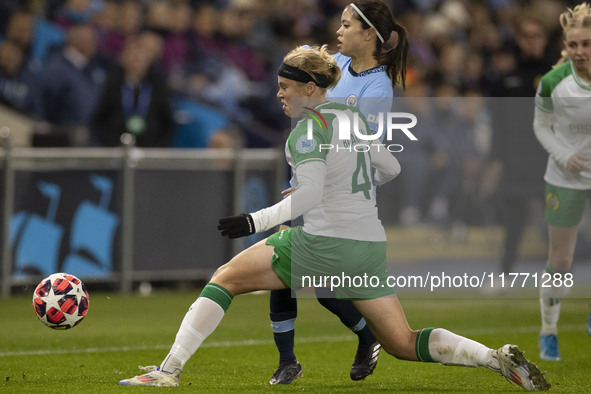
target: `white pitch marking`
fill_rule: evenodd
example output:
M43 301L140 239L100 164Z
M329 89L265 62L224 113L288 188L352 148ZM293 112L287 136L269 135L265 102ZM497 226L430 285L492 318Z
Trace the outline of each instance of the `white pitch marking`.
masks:
M166 345L140 346L105 347L101 348L70 349L54 350L56 349L24 351L0 352L0 357L43 355L74 354L116 352L122 352L148 350L166 350L170 349L171 344ZM466 336L494 335L501 334L530 333L537 333L539 330L539 326L528 326L505 328L493 328L483 329L461 330L455 331ZM201 346L202 348L256 346L269 345L275 343L271 340L244 340L242 341L221 341L205 343ZM296 343L344 342L354 341L356 338L352 335L345 336L336 336L314 337L296 339ZM566 332L585 331L587 327L583 324L560 325L560 332Z

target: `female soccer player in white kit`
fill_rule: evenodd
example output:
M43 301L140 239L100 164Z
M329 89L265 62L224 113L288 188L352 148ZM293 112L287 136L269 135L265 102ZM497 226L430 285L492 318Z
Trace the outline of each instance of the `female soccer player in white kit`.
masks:
M572 280L571 266L573 261L579 224L587 201L591 201L591 169L589 163L591 156L591 119L590 115L591 81L591 8L588 3L583 3L560 14L560 22L563 29L565 50L562 57L555 67L542 78L537 92L534 125L534 131L541 144L549 154L548 165L544 176L546 201L545 215L549 231L549 253L547 265L542 277L544 283L550 283L551 287L540 287L540 298L542 326L539 335L540 358L544 360L561 360L557 338L561 300L568 285ZM588 321L588 331L591 336L591 314Z
M374 134L380 129L380 113L384 122L387 113L391 110L394 90L396 86L405 86L406 62L409 45L405 28L397 24L387 5L380 0L357 0L346 6L342 13L340 26L336 33L339 51L333 56L342 72L338 84L327 91L327 100L357 107L367 119L370 131ZM303 371L294 351L295 325L297 314L297 300L290 289L271 291L270 298L270 316L274 339L279 352L279 365L268 383L273 384L289 384L300 377ZM381 346L372 334L364 319L350 301L337 299L328 289L316 288L316 294L319 302L338 317L344 325L358 336L357 350L350 372L351 380L362 380L372 373L376 366Z
M284 59L278 71L279 98L287 116L301 118L305 107L325 114L326 125L300 120L290 134L286 143L286 157L294 172L295 189L291 195L274 205L256 212L221 219L218 227L224 235L235 238L267 230L303 214L305 224L278 232L243 251L218 269L185 316L169 353L161 364L142 375L120 381L121 385L178 386L180 374L185 364L220 323L234 296L252 291L301 287L301 274L316 276L342 272L352 277L365 275L378 278L377 286L336 288L337 298L351 298L386 351L401 360L435 362L447 365L483 366L528 390L543 390L550 387L540 370L526 359L515 345L506 345L497 350L439 328L410 329L399 301L387 285L385 232L378 218L369 170L373 167L375 184L379 185L392 179L401 171L398 162L381 143L374 141L365 146L361 138L339 139L337 113L359 116L361 131L368 135L366 120L357 109L326 101L326 89L337 84L341 71L323 46L320 50L299 47L290 52ZM340 150L319 149L327 144L338 145ZM295 104L293 98L303 98L303 103ZM308 127L312 127L312 138L308 138Z

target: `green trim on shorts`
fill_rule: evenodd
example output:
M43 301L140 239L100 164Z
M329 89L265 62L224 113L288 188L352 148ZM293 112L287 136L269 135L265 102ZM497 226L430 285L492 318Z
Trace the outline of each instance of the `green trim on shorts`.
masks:
M301 226L286 229L272 235L267 239L266 244L274 247L274 253L272 259L272 267L277 274L288 287L298 290L304 287L326 287L330 289L332 285L338 299L372 299L392 295L394 292L393 288L387 286L387 276L386 241L362 241L332 237L311 235L304 232Z
M273 234L267 238L266 245L274 246L274 252L272 258L272 267L283 282L290 288L292 288L291 281L291 254L289 253L291 249L291 227L280 231ZM289 261L289 265L285 263Z
M580 223L587 201L591 201L591 190L578 190L555 186L546 182L545 191L545 219L549 225L557 227L571 227L576 226Z

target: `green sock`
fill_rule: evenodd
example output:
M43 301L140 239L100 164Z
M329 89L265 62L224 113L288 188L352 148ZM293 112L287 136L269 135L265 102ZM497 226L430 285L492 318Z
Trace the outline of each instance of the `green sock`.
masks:
M205 297L210 299L215 302L222 307L225 313L230 305L233 299L232 294L228 290L221 286L215 283L210 282L205 286L200 295L200 297Z
M425 328L421 329L417 335L415 345L416 353L419 360L425 362L435 362L431 356L429 349L429 337L431 333L435 328L430 326L429 328Z

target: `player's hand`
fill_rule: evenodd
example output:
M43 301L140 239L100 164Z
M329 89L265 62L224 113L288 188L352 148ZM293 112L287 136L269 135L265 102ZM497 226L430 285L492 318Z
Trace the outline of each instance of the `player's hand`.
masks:
M567 170L572 173L576 174L582 171L590 170L586 164L588 160L587 156L577 153L569 158L567 162Z
M282 196L282 198L286 198L292 194L295 190L295 188L293 187L289 187L291 188L286 189L281 192Z
M220 219L217 227L221 232L221 236L227 236L232 239L247 236L256 233L254 222L250 214L241 213L240 215L227 217Z

